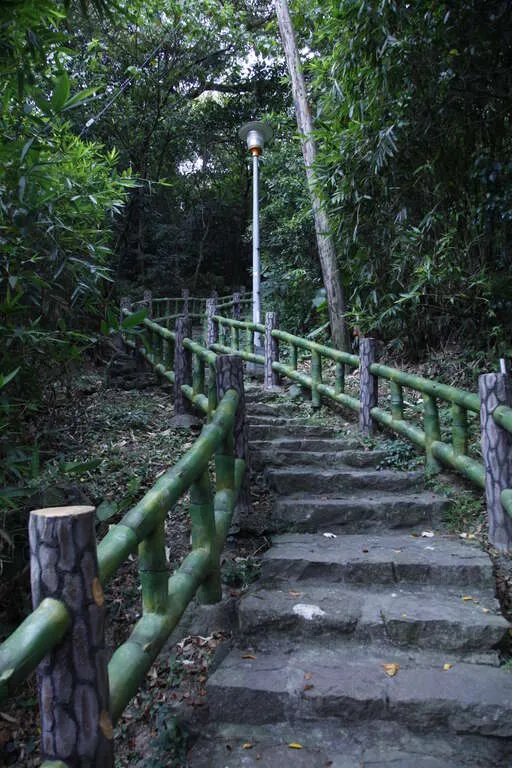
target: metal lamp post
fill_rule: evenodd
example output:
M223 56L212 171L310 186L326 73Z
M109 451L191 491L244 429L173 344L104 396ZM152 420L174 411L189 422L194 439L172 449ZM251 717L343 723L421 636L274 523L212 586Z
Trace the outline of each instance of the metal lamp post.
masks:
M239 131L239 139L246 140L248 149L252 156L253 174L253 287L253 310L252 317L254 323L260 323L261 318L260 307L260 254L259 221L258 176L258 159L262 153L265 142L272 138L272 130L269 125L259 121L254 121L244 124ZM260 333L254 333L254 339L255 347L261 347Z

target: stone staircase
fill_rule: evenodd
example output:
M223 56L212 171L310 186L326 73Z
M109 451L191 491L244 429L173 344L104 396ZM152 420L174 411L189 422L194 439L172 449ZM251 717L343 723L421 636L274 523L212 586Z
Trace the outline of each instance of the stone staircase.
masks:
M252 401L249 394L249 437L252 457L274 495L270 529L277 534L263 559L261 578L241 599L238 613L239 631L236 644L206 684L211 722L188 756L190 768L239 768L253 766L358 768L365 766L444 768L512 765L512 672L499 667L495 648L509 628L496 602L492 562L477 543L444 534L441 519L446 500L424 490L421 472L400 473L376 468L383 455L365 450L358 439L340 436L339 429L308 424L275 403Z

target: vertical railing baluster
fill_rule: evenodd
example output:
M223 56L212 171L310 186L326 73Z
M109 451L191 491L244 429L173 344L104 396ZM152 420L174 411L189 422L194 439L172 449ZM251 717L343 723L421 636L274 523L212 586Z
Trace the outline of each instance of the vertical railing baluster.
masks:
M195 395L204 393L204 385L205 381L204 372L204 363L200 356L194 353L193 356L193 394Z
M390 381L391 403L392 418L398 420L403 420L404 414L403 393L402 386L398 383L392 380Z
M335 366L335 393L336 395L344 393L345 383L345 375L344 370L345 366L342 362L336 361Z
M208 550L210 554L210 569L207 577L199 589L197 595L199 603L208 604L219 602L222 596L219 555L217 548L217 542L213 499L208 469L190 486L190 511L192 542L192 549L203 548Z
M442 469L432 450L432 444L437 441L441 441L441 433L440 429L438 409L435 398L428 394L423 393L424 426L426 459L425 465L426 475L432 475L437 473Z
M208 421L210 421L217 407L218 402L217 391L216 376L216 372L215 363L209 363L208 380Z
M165 613L168 605L168 587L169 569L165 552L165 522L161 521L155 528L139 545L138 552L139 570L141 582L143 613Z
M463 455L467 454L468 444L468 435L467 410L456 403L452 403L452 446L455 455Z
M312 389L312 406L316 409L320 408L321 404L321 399L320 394L318 391L318 384L322 384L322 362L320 353L316 350L311 350L311 367Z

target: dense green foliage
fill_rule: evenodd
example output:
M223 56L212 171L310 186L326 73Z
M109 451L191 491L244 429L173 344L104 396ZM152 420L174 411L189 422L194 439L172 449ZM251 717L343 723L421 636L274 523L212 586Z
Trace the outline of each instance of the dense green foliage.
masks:
M365 331L377 328L388 341L418 352L451 338L460 338L477 347L510 344L512 287L510 250L512 242L512 177L510 116L512 95L512 52L509 3L460 0L454 3L433 3L428 0L408 4L387 0L347 0L341 3L322 0L305 8L302 23L316 56L309 62L320 152L319 179L330 195L332 219L349 288L353 320Z

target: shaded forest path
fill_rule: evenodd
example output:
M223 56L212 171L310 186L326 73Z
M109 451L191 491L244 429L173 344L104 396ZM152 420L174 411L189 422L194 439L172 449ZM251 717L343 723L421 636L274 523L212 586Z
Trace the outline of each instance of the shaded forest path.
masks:
M263 559L261 577L239 601L237 644L212 675L207 684L210 724L189 754L190 768L240 768L248 766L336 767L385 766L452 768L458 766L509 766L512 762L512 676L499 665L495 647L510 627L499 611L491 561L478 544L442 533L442 512L446 499L424 491L424 473L379 470L380 451L368 451L362 442L342 435L342 427L314 425L294 416L290 408L259 391L247 394L251 457L256 469L261 469L274 498L267 528L277 533Z

